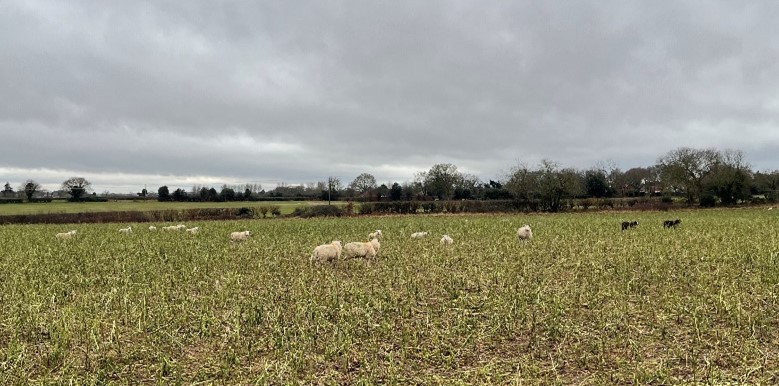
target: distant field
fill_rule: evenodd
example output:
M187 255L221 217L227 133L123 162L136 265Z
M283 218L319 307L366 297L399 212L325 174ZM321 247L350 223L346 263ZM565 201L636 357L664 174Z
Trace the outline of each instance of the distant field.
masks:
M186 224L200 227L201 233L149 232L146 224L135 224L133 235L118 234L119 224L31 225L0 225L0 384L503 384L779 384L779 212L759 209L662 212L515 215L410 216L219 221ZM376 228L386 234L376 261L352 260L310 265L308 258L314 246L336 239L346 241L364 240ZM253 233L247 242L235 246L228 241L228 232L245 229ZM534 240L518 242L514 230L526 222L533 226ZM54 233L77 229L75 240L56 240ZM683 219L678 229L662 229L663 219ZM639 220L637 229L619 231L622 220ZM455 245L444 247L437 241L445 233L454 237ZM430 231L429 239L410 240L411 232Z
M133 201L121 200L114 202L82 203L64 202L38 203L6 204L0 205L0 215L36 214L57 213L109 212L114 211L144 211L174 209L219 208L236 208L245 207L278 206L283 214L291 213L295 207L301 206L326 204L328 202L312 201L263 201L241 202L169 202L147 201ZM335 205L344 205L344 202L336 202Z

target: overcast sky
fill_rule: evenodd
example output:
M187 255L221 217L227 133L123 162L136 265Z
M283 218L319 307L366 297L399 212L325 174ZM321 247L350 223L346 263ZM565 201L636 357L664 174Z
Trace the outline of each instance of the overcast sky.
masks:
M658 157L677 147L740 149L755 170L779 170L779 2L773 1L416 1L115 1L111 2L0 0L0 178L16 187L30 177L52 190L70 176L86 176L98 193L140 191L144 185L155 192L160 185L190 189L193 184L260 183L268 189L283 181L290 184L320 181L333 174L347 184L363 171L373 174L379 182L406 181L437 163L450 163L485 180L498 178L519 162L532 166L546 158L582 170L604 162L626 169L654 164Z

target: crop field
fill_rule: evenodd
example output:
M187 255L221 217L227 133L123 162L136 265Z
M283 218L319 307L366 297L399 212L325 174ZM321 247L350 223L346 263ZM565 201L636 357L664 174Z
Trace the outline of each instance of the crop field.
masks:
M57 201L49 203L18 203L0 205L0 215L40 214L59 213L110 212L121 211L179 210L184 209L213 208L234 208L247 207L254 208L264 206L278 206L282 214L289 214L298 206L320 205L324 202L316 201L249 201L221 202L161 202L148 200L142 201L120 200L122 201L96 202L75 202ZM345 205L345 202L335 202L334 205Z
M406 216L312 219L282 219L189 223L200 228L200 233L147 231L148 224L16 225L0 227L0 384L319 384L679 384L779 384L779 212L756 208L694 211L516 215ZM375 228L384 231L379 257L371 262L359 259L313 264L308 259L314 246L335 240L364 241ZM520 243L514 233L524 222L533 226L534 240ZM253 233L245 243L230 243L228 233L246 229ZM620 231L620 221L639 220L638 228ZM662 220L683 219L677 229L663 229ZM77 229L74 239L57 240L55 233ZM414 231L430 231L431 237L415 241L408 237ZM442 233L454 238L453 246L439 245ZM133 234L118 234L118 228L133 225Z

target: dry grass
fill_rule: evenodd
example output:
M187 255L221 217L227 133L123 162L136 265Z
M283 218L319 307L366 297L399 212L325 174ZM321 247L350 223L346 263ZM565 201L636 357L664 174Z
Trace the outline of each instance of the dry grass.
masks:
M2 226L0 235L0 384L76 383L81 384L158 384L208 382L235 384L293 383L314 384L635 384L721 383L779 384L779 219L770 211L751 209L678 212L517 216L448 216L222 222L200 223L201 234L137 231L131 235L119 235L116 225ZM384 231L380 258L372 262L357 260L311 265L307 259L314 246L336 239L346 242L364 240L374 228ZM514 231L525 222L533 225L534 241L517 242ZM231 245L229 231L250 229L253 235L246 243ZM684 221L678 229L662 229L662 220L679 217ZM75 240L55 240L54 233L77 228ZM620 232L621 220L639 220L638 229ZM444 249L437 241L446 232L456 244ZM430 231L428 239L410 240L411 232Z

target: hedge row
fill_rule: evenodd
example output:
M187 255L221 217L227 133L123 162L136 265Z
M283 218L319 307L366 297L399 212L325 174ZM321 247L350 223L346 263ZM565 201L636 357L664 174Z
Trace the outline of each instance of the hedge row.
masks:
M247 208L204 208L177 210L133 211L100 212L70 213L25 214L0 216L0 224L53 224L76 223L126 223L159 222L197 221L208 220L223 220L259 217L264 208ZM268 208L273 215L280 215L277 208Z

